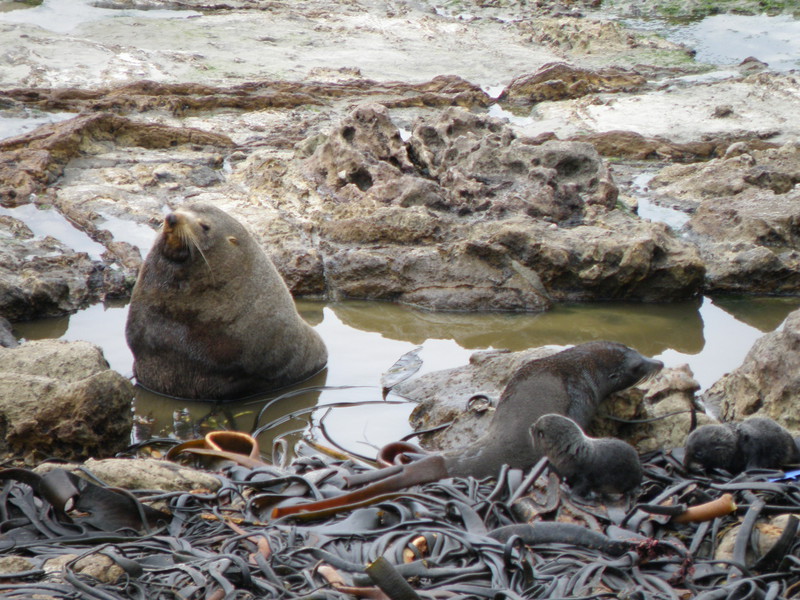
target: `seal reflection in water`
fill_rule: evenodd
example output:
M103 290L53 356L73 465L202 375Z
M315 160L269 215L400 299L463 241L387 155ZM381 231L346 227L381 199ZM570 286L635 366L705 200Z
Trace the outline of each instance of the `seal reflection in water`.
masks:
M622 440L611 438L593 438L586 435L574 421L561 415L549 414L539 418L531 428L530 433L536 450L547 457L553 469L578 495L586 496L591 492L607 495L628 493L640 485L644 474L638 455L634 448Z
M207 204L195 204L167 215L160 234L144 262L133 290L126 327L126 338L134 357L134 374L139 384L158 393L192 399L231 400L253 393L275 389L307 378L323 368L327 360L327 351L321 338L299 315L289 290L269 258L243 225L222 210Z

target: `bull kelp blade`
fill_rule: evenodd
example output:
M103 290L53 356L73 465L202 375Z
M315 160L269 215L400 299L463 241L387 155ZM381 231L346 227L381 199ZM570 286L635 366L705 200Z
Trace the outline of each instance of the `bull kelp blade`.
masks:
M402 575L396 570L392 564L383 557L380 557L371 563L365 569L371 580L385 593L393 600L420 600L419 596Z

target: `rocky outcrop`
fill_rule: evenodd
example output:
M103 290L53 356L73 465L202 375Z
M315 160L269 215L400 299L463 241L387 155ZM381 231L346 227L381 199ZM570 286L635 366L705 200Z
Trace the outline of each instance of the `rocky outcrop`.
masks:
M224 136L189 128L177 128L154 123L137 122L109 113L98 113L79 116L60 123L45 125L28 134L0 141L0 201L10 204L26 203L31 194L40 192L60 175L67 162L83 153L102 147L103 142L112 140L120 146L136 146L144 148L169 148L182 144L198 144L228 147L232 145L230 139Z
M730 146L725 157L702 163L667 167L649 183L656 197L694 202L697 208L689 223L689 230L707 267L707 290L712 291L729 291L755 293L796 293L800 288L800 213L797 207L800 194L800 146L791 143L778 148L752 150L744 143Z
M800 311L794 311L786 319L782 327L761 337L753 346L741 365L715 383L704 395L705 402L718 406L722 421L739 421L752 416L772 418L783 426L796 434L800 431L800 415L796 408L797 398L800 393Z
M616 67L603 68L594 70L578 67L564 63L550 63L543 66L535 73L522 75L514 78L498 97L498 101L516 106L528 106L541 102L578 98L591 93L608 92L633 91L643 86L646 81L644 77L636 73Z
M697 293L703 278L703 266L692 248L674 236L665 226L642 221L615 209L618 192L604 163L589 144L555 141L534 142L516 137L508 126L495 118L450 108L431 120L417 120L408 141L404 141L382 105L360 106L315 147L303 164L304 173L317 183L328 208L328 217L318 223L328 293L334 297L394 300L431 308L458 310L544 310L553 301L615 299L663 300L691 297Z
M109 456L129 446L132 424L131 402L134 393L132 384L125 378L109 369L100 349L87 342L68 342L56 340L28 341L14 349L0 348L0 452L32 461L46 457L70 460Z
M40 317L61 315L73 311L101 298L127 294L123 274L98 261L92 261L86 253L73 251L52 237L37 239L26 225L17 219L6 215L0 215L0 238L4 239L0 247L0 314L12 322Z

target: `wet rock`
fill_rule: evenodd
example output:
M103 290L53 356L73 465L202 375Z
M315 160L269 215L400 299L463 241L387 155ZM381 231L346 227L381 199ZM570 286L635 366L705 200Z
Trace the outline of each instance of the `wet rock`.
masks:
M83 115L59 123L44 125L27 134L0 141L0 201L7 204L27 203L30 195L41 191L61 174L67 162L83 153L98 152L109 140L120 146L136 146L144 148L170 148L183 144L195 144L228 147L233 144L227 136L205 132L197 129L171 127L160 124L134 121L109 113Z
M220 479L212 473L177 464L166 460L111 458L98 460L91 457L82 464L74 465L43 463L33 470L41 475L55 468L65 469L83 477L90 478L84 473L87 471L109 486L132 490L158 490L167 492L176 491L183 491L187 492L198 489L214 491L220 487Z
M0 347L10 348L14 348L18 346L18 343L13 333L13 329L11 323L6 319L0 316Z
M612 67L593 70L562 63L549 63L534 73L515 77L498 98L499 102L506 103L516 106L527 106L542 102L577 98L592 93L607 92L633 91L644 85L646 79L638 74L624 69Z
M800 417L795 409L796 399L800 389L800 311L794 311L786 319L780 329L762 336L753 346L740 366L717 381L703 396L705 402L718 407L722 421L740 421L750 416L769 417L794 433L800 432Z
M712 290L737 291L755 293L794 293L800 289L800 237L797 225L800 219L797 207L800 196L800 146L786 143L783 147L749 151L741 144L723 157L707 163L667 167L651 181L650 188L657 197L664 199L690 200L698 205L689 223L689 229L707 266L707 289Z
M115 288L113 271L105 265L91 260L85 253L75 253L53 238L34 239L31 230L20 221L12 217L0 215L0 236L4 240L0 247L0 314L13 322L40 317L63 315L102 297Z
M69 342L57 340L28 341L14 349L0 349L0 450L7 455L21 456L29 461L46 457L55 457L70 460L109 456L128 446L132 424L131 403L134 393L132 384L125 378L109 369L100 349L87 342Z
M76 561L69 567L71 571L104 583L113 584L125 575L125 571L111 557L98 553L93 553L82 557L77 554L66 553L47 560L43 563L42 568L50 577L57 580L63 576L67 568L67 564Z

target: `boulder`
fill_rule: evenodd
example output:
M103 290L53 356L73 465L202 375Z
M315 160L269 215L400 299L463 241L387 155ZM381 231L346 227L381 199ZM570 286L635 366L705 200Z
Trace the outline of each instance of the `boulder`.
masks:
M614 207L618 193L606 166L590 144L552 141L533 146L517 138L510 128L499 119L458 108L445 109L437 118L416 120L408 143L404 142L382 105L362 105L345 118L307 160L305 168L312 177L320 181L339 202L358 203L373 208L388 205L405 207L423 206L460 215L488 212L492 215L525 214L558 222L581 217L586 204L598 204L609 210Z
M383 106L367 105L357 108L306 154L302 170L324 196L325 209L308 215L315 221L329 297L390 300L443 310L546 310L552 302L618 299L657 300L684 299L698 294L704 275L704 268L695 250L665 227L616 210L617 190L603 161L589 143L519 139L503 121L455 108L444 110L435 118L417 120L408 141L404 141Z
M723 157L704 163L671 166L664 169L649 183L655 199L689 201L697 207L688 224L688 234L696 243L707 269L706 286L708 291L759 293L795 293L800 290L800 208L800 188L800 145L790 143L781 147L750 151L743 145L732 145Z
M534 73L522 75L514 78L498 97L498 101L517 106L528 106L545 101L553 101L577 98L591 93L608 92L633 91L643 86L646 80L642 75L619 67L611 67L595 69L589 69L558 62L545 64Z
M796 310L787 317L782 327L761 337L753 346L740 366L717 381L703 396L705 402L718 407L722 421L739 421L752 416L767 417L773 419L796 435L800 432L800 413L796 409L797 398L800 393L800 310Z
M71 342L56 340L28 341L14 349L0 348L0 452L33 461L47 457L68 460L81 460L86 458L111 456L129 446L132 423L131 401L134 395L133 387L129 380L109 369L100 349L87 342Z
M108 486L132 490L157 490L166 492L181 491L187 492L198 489L214 491L220 488L221 484L220 478L211 473L165 460L150 459L108 458L98 460L91 458L80 464L69 465L50 463L43 463L35 468L34 473L43 474L57 468L64 469L73 472L77 475L91 479L87 472Z

